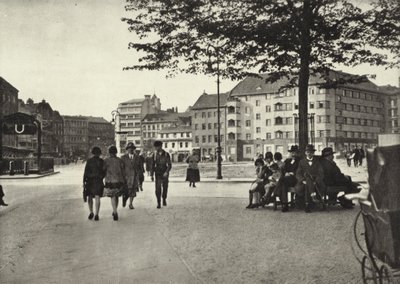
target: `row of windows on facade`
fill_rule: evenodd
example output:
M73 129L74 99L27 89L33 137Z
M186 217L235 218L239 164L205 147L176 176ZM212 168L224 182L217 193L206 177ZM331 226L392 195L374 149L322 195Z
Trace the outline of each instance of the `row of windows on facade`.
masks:
M162 138L177 138L179 137L184 138L184 137L188 138L192 137L190 136L190 132L183 132L179 133L161 133L160 136Z
M64 130L64 134L69 135L74 135L78 134L85 135L89 132L84 129L75 128L69 129L71 128L65 128Z
M359 112L364 113L370 113L377 114L381 113L382 109L381 108L364 106L362 105L357 105L345 103L344 105L343 103L343 109L349 111Z
M87 121L66 121L65 120L64 127L71 127L71 128L79 126L87 126Z
M338 131L337 135L338 137L357 138L364 138L373 139L377 138L377 133L358 132L352 131ZM272 139L289 139L293 138L293 131L288 131L284 132L282 131L277 131L273 133L269 132L266 133L265 139L269 140ZM213 135L202 135L201 138L202 143L210 143L214 142L217 143L217 136L215 135L213 140ZM331 137L331 130L318 130L317 133L318 137L322 138L327 137ZM228 140L234 140L238 139L238 140L242 139L242 135L240 133L236 134L232 133L228 133ZM315 137L315 131L309 131L309 137ZM252 136L248 133L245 137L246 140L252 140ZM195 135L195 143L200 143L200 137ZM298 131L295 131L296 138L298 138ZM223 141L224 136L221 134L221 141Z
M298 95L298 88L292 88L284 91L285 92L270 94L266 94L265 97L266 100L274 98L285 97L295 96ZM309 87L308 93L309 95L320 94L334 94L336 90L332 89L326 89L315 87ZM249 98L253 97L251 96L243 96L243 100L245 101L249 101Z
M132 113L132 112L136 113L141 113L141 107L121 107L123 108L118 108L119 112L124 113ZM138 116L136 115L129 115L129 118L136 117ZM128 119L128 115L127 114L125 118ZM140 114L139 115L138 117L140 117Z
M127 127L140 127L140 122L132 123L134 122L130 122L128 123L120 123L120 125L122 128Z
M69 137L65 137L67 143L68 142L86 142L86 139L84 137L80 136L67 136Z
M342 93L343 97L346 97L358 99L372 101L380 101L380 96L378 95L350 90L342 90ZM294 89L289 89L283 92L284 93L274 94L266 94L264 99L268 100L274 98L285 97L290 96L294 96L298 95L298 88L292 88ZM314 87L310 87L308 93L309 95L320 94L334 94L336 93L335 89L322 89ZM244 101L249 101L250 96L243 96ZM260 106L260 100L255 100L257 106L257 101Z
M165 127L177 126L175 125L177 124L173 124L170 123L166 124L160 124L154 125L156 124L148 125L143 125L142 128L144 130L157 130L155 129L159 130Z
M209 136L203 135L202 138L202 143L207 143L207 136L208 138L208 143L217 143L218 141L218 135L207 135ZM199 136L195 136L195 143L198 144L200 143L200 139ZM224 135L221 135L220 138L221 142L224 141Z
M370 101L380 101L380 99L381 99L379 95L372 94L349 90L343 90L343 94L342 92L343 97L346 97L358 99Z
M217 111L210 111L206 112L201 112L201 116L200 117L200 112L196 112L194 113L194 117L195 119L199 117L199 118L201 117L202 118L206 118L217 117ZM220 111L220 117L224 116L223 115L223 111Z
M189 148L189 142L178 142L180 143L171 142L171 148L174 149L179 145L179 149L185 148ZM164 148L168 148L169 144L168 142L164 142Z
M2 103L9 102L16 103L17 101L17 97L14 95L3 94L0 96L1 100Z

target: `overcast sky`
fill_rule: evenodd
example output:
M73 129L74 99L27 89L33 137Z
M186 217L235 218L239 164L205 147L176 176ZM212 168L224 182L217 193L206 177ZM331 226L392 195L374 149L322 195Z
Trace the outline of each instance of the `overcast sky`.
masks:
M110 119L112 110L116 108L119 102L142 97L146 94L155 94L160 97L163 108L175 106L181 111L192 105L204 90L208 93L216 93L216 79L208 76L180 75L171 79L165 79L165 72L133 71L121 71L124 66L134 65L135 61L135 52L126 48L132 36L127 30L127 25L119 20L124 16L131 16L124 11L125 0L0 0L0 75L19 90L19 97L25 101L29 98L39 101L43 99L47 100L53 108L64 114L101 116ZM398 86L399 71L395 70L386 71L382 68L362 66L352 69L342 67L338 69L356 74L372 73L378 75L374 82L380 85L389 84ZM223 80L220 91L228 91L238 83Z

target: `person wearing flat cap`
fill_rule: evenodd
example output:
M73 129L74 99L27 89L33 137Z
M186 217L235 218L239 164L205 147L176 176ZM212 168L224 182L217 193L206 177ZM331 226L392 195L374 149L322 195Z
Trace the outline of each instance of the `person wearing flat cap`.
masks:
M163 206L167 206L167 201L166 203L167 198L169 179L169 173L172 167L171 159L169 153L162 149L162 141L154 141L154 147L156 151L154 158L151 176L155 175L155 192L157 200L157 208L160 209L161 207L161 196L163 200Z
M298 199L302 204L302 198L305 202L305 212L310 214L313 203L312 205L311 197L314 196L322 200L323 197L316 195L318 191L321 192L325 192L325 186L323 182L324 177L324 173L318 158L314 156L316 150L312 144L307 144L305 151L305 157L301 160L300 160L298 168L296 172L296 178L298 183L296 186L296 193L299 198ZM316 187L319 187L317 192Z
M138 189L138 170L139 164L138 157L135 153L136 146L133 144L135 143L129 142L126 147L127 153L120 158L124 164L124 174L126 182L127 189L123 196L123 207L125 207L128 199L129 199L129 209L134 209L133 205L133 201L136 196L136 193Z
M299 149L298 145L292 145L288 151L291 155L291 157L285 160L282 171L283 175L280 182L279 182L275 191L275 195L279 197L282 204L282 212L286 212L289 210L288 201L288 192L290 187L294 187L297 183L296 177L296 173L299 163L300 159L299 154Z
M351 177L344 175L334 161L334 155L335 153L331 147L327 147L322 150L322 158L320 161L324 174L323 182L327 186L341 186L346 187L345 194L352 193L358 193L360 184L352 182ZM343 196L337 197L337 193L332 193L328 195L329 199L329 202L334 203L338 200L343 208L353 208L354 204Z

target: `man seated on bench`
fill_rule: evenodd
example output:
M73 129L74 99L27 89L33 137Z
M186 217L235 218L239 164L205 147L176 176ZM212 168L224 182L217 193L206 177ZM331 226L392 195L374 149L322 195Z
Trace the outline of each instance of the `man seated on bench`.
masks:
M300 159L299 154L299 147L296 145L292 145L289 151L287 151L291 153L291 158L285 159L282 173L282 177L277 186L275 191L275 195L279 197L282 204L282 212L286 212L289 210L288 201L288 196L289 188L296 186L297 182L295 175L297 170Z
M335 153L331 147L327 147L322 150L322 154L320 162L324 173L324 182L327 187L342 187L345 189L344 192L345 194L352 193L357 193L361 190L359 188L360 184L352 182L351 177L344 175L334 161L334 153ZM337 198L338 192L328 193L328 202L331 204L335 204L338 199L343 208L351 209L354 205L351 200L346 199L343 195Z
M324 175L321 165L318 158L314 155L315 151L314 145L310 144L306 146L305 153L305 157L301 160L300 160L298 168L296 172L296 178L298 182L296 186L296 205L305 205L305 212L309 214L314 206L314 202L323 202L323 198L322 193L325 189L325 185L323 181Z

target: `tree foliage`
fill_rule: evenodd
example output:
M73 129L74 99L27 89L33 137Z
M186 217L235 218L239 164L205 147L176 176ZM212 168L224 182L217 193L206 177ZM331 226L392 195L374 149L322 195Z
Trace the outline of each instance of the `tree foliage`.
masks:
M129 47L137 51L141 56L138 63L123 69L148 70L168 69L170 75L183 72L194 74L213 74L218 71L207 68L209 62L214 63L217 59L220 64L220 74L225 78L240 79L246 76L261 73L270 73L268 80L273 81L284 76L290 78L290 85L295 85L299 87L300 146L303 150L308 138L307 118L308 84L309 76L317 74L324 76L337 64L352 66L362 63L378 65L387 65L391 63L387 55L374 48L385 48L398 53L398 38L390 33L396 27L396 15L387 11L399 6L396 0L379 0L372 9L362 10L346 0L127 0L126 10L132 11L134 17L121 19L129 25L129 30L136 34L136 40L129 43Z

